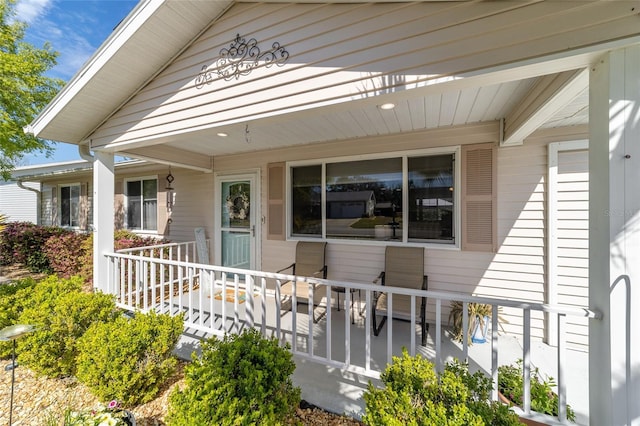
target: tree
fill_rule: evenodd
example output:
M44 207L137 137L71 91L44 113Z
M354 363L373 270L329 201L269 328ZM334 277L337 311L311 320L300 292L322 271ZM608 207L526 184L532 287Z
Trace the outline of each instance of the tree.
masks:
M43 74L56 65L57 52L53 51L47 42L41 49L23 41L27 24L16 19L15 0L0 0L0 176L7 180L13 167L25 154L39 151L49 155L52 151L50 142L26 134L23 130L49 102L64 84L63 80L47 77Z

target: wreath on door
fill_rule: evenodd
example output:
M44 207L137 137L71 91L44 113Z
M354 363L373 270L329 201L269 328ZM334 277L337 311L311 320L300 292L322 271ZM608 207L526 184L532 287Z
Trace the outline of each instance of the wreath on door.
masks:
M231 194L226 197L226 205L230 219L238 219L243 220L247 218L249 214L249 210L250 206L249 196L243 191L235 194Z

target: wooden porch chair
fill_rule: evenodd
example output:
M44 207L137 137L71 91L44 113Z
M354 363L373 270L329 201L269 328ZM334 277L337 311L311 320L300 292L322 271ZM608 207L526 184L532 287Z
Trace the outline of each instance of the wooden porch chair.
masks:
M388 286L428 290L428 278L424 273L424 249L420 247L409 247L387 246L385 252L385 267L373 283ZM421 297L420 306L416 306L416 318L411 318L411 297L407 296L394 294L393 299L392 314L393 318L419 322L421 329L421 346L426 346L428 327L426 323L426 297ZM387 294L383 292L374 292L374 298L372 308L372 324L374 336L378 336L388 317L387 302ZM382 318L378 322L378 316Z
M317 242L299 241L296 246L295 262L288 266L277 271L279 274L291 268L292 275L327 279L327 266L325 260L326 242ZM292 306L293 282L289 281L281 285L282 310L291 310ZM307 284L298 282L296 295L298 302L304 302L309 303L308 299L309 289ZM327 293L320 290L317 285L313 284L314 295L313 300L314 307L321 303L323 297ZM320 315L316 317L314 308L314 322L317 322L324 314Z

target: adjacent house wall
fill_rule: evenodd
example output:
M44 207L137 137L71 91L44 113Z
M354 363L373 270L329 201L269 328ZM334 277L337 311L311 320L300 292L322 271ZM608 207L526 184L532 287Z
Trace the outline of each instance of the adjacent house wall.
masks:
M37 193L26 189L20 188L16 182L8 182L0 181L0 214L5 215L10 222L25 221L27 222L38 223L38 208L39 198ZM24 186L40 191L40 184L35 182L25 182Z
M85 174L73 177L69 176L62 176L55 180L43 181L40 197L40 223L45 226L60 226L60 220L58 215L59 205L60 186L75 184L80 184L81 189L80 200L80 208L82 212L80 216L81 225L79 231L86 231L90 229L93 224L93 181L89 175Z

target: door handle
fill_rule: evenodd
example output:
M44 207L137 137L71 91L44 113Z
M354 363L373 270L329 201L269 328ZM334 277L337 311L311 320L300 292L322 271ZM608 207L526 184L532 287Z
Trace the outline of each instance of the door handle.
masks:
M251 231L252 237L255 237L255 225L252 225L251 227Z

